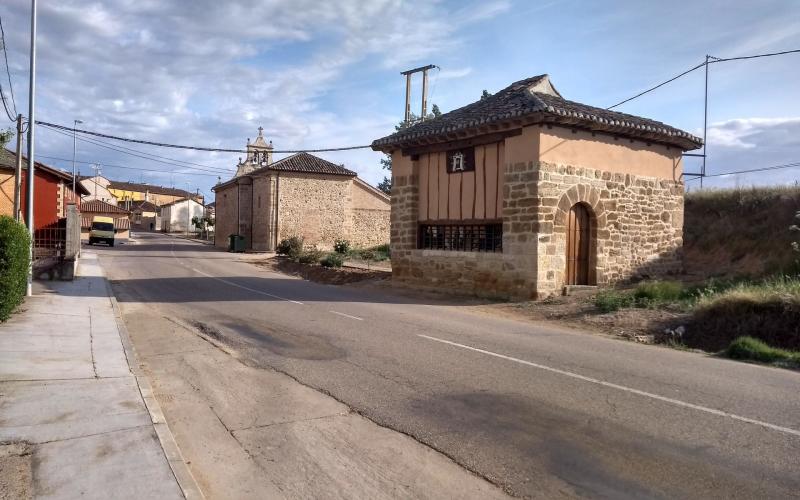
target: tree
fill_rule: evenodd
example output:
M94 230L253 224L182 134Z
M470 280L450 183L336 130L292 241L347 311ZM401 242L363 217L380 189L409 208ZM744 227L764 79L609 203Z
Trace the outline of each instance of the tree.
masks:
M14 136L14 129L9 128L5 130L0 130L0 147L5 147L11 140Z
M480 100L484 100L490 97L492 94L485 89L482 92L480 99Z
M415 123L419 118L412 112L408 122L402 121L395 126L395 130L398 131L405 129ZM379 183L377 187L386 194L391 194L391 176L385 176L382 182ZM391 172L392 166L392 160L391 155L386 154L385 158L380 159L380 163L382 168ZM427 114L426 119L430 119L437 118L443 114L437 104L433 104L432 107L431 112Z

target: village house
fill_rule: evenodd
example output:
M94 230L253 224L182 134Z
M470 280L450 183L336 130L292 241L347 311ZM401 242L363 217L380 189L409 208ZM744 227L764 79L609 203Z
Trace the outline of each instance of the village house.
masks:
M494 95L374 141L372 148L392 155L392 228L391 239L393 279L400 283L470 292L481 295L541 298L561 292L566 285L603 285L639 277L658 277L681 270L683 207L682 152L700 147L702 140L660 122L564 100L545 74L517 82Z
M235 177L214 187L215 194L215 245L227 248L229 235L238 234L245 237L245 247L249 249L272 251L282 239L294 236L302 237L306 245L315 245L322 249L330 249L336 239L346 239L355 247L368 247L386 243L389 239L389 197L360 179L355 172L308 153L299 153L276 161L272 160L272 144L264 141L263 132L261 128L254 143L247 142L247 155L243 162L240 158Z
M114 219L115 240L125 240L129 239L131 226L128 212L118 206L99 200L91 200L89 201L84 201L81 206L81 238L85 240L89 240L89 235L94 217L109 217Z
M61 218L66 218L67 204L73 202L80 207L80 196L88 193L80 184L76 184L77 196L73 195L72 187L73 177L68 173L35 161L34 206L34 225L37 230L57 224ZM16 153L0 147L0 215L14 216L13 204L14 204ZM24 217L27 192L26 186L28 161L23 155L20 197L20 208Z
M90 193L84 198L88 200L97 199L113 204L123 205L124 210L133 210L132 202L141 201L148 201L159 206L190 197L202 202L203 196L181 189L148 184L118 181L111 180L101 175L80 178L81 183Z
M161 206L160 210L161 230L165 232L196 232L197 228L191 222L192 218L196 218L201 219L204 215L204 205L195 200L190 198L175 201Z
M86 190L88 194L82 197L84 201L99 200L113 205L117 205L117 199L108 189L108 187L111 182L110 180L100 175L94 176L78 176L79 182Z
M157 231L161 228L160 208L151 202L145 200L129 201L130 209L130 218L132 228L139 230L152 231Z

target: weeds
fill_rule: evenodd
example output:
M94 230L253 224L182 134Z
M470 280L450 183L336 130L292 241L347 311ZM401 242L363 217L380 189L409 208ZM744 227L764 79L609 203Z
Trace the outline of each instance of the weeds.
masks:
M344 256L340 252L334 252L330 253L321 260L320 263L323 267L339 268L343 266L344 260Z
M732 341L725 352L726 355L732 359L756 361L765 363L787 365L800 369L800 352L793 351L772 347L761 340L748 336L741 336Z

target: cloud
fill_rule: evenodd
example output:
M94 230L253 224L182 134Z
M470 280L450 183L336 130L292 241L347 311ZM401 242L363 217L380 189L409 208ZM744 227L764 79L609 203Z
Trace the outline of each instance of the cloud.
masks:
M800 117L768 118L752 117L733 119L710 124L708 131L708 143L707 174L712 175L741 170L746 170L800 162ZM756 184L760 185L793 183L800 179L800 168L788 168L777 170L708 178L709 185L726 186Z
M253 137L259 124L278 149L365 144L389 131L398 118L381 111L384 89L370 89L374 95L349 95L360 106L344 106L335 95L357 72L367 77L383 70L397 71L440 55L456 52L463 45L463 28L507 10L507 1L473 2L453 12L442 2L388 0L324 2L313 0L272 1L195 0L188 9L185 3L154 0L111 0L96 2L64 0L41 3L39 12L37 119L69 125L73 119L83 119L85 128L117 135L183 144L224 147L244 147L245 137ZM23 108L27 97L28 0L5 0L0 8L5 27L18 104ZM114 164L164 169L164 173L141 173L154 182L184 182L172 168L78 142L78 159ZM362 151L329 155L334 162L347 164L371 182L380 181L379 152ZM140 150L231 171L238 156L135 147ZM44 155L71 158L72 139L39 128L37 151ZM139 172L108 169L109 175L139 180ZM467 75L470 68L450 72L450 79ZM198 177L206 191L215 179Z

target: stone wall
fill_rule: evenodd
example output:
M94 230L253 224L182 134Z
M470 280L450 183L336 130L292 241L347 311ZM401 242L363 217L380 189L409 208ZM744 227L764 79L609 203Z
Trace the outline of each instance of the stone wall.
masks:
M274 250L274 241L272 229L274 225L274 211L272 194L272 190L274 182L274 176L253 176L253 194L252 219L253 223L252 230L252 249L261 251Z
M390 225L390 211L383 209L358 209L356 208L352 210L352 229L348 239L353 247L366 248L389 243Z
M351 234L352 220L350 213L352 178L343 176L301 175L286 174L282 173L279 177L279 194L278 211L279 229L278 240L296 236L302 237L308 245L316 245L319 249L332 250L334 241L338 238L345 238Z
M606 284L638 277L656 277L680 271L683 215L683 183L629 174L617 174L593 169L534 162L519 162L503 166L503 253L459 252L417 249L418 186L414 175L395 176L392 197L391 231L393 279L397 283L497 297L541 298L562 292L566 264L566 215L574 204L583 203L590 209L594 221L593 246L596 254L591 263L591 278L598 284Z
M232 184L227 186L220 188L215 191L216 210L215 217L215 246L222 248L227 248L229 235L237 233L238 201L238 192L236 184Z
M538 193L533 219L538 235L538 295L558 293L563 285L566 265L566 219L571 206L582 202L589 210L594 223L593 242L595 258L590 267L596 284L603 285L632 279L659 277L682 271L683 182L629 174L615 173L589 168L551 164L542 162L535 173Z

